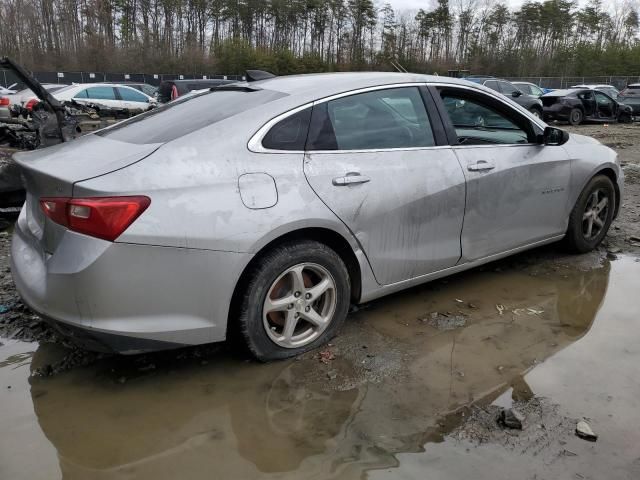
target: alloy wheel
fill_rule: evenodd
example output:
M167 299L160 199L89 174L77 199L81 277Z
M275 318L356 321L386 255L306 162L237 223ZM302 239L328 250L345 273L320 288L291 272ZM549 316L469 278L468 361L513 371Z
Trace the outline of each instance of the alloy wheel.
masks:
M290 267L273 282L268 291L263 306L263 324L268 337L277 345L286 348L297 348L307 345L320 336L332 321L337 306L336 284L334 279L327 269L316 263L302 263Z
M607 219L609 206L609 198L606 191L600 189L595 189L590 195L585 207L582 219L582 231L583 235L586 240L591 240L599 235L604 227Z

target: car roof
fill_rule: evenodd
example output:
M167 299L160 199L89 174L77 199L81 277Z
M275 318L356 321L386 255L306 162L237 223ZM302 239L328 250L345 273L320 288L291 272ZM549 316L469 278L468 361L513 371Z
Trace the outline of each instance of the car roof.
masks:
M580 84L570 87L573 88L585 88L594 89L606 87L609 88L614 88L615 90L615 86L606 84Z
M444 83L470 86L470 81L450 77L408 73L384 72L341 72L339 73L322 73L274 77L258 81L247 83L245 85L278 91L297 97L311 97L320 98L361 88L408 83Z
M579 93L582 91L592 90L591 89L585 88L570 88L568 89L562 89L554 90L550 92L543 95L543 97L562 97L571 95Z

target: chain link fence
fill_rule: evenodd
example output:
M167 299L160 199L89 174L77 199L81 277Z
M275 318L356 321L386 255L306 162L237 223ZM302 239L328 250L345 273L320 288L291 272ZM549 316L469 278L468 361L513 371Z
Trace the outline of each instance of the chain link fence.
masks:
M640 83L640 76L561 76L553 77L531 76L529 77L506 77L507 80L514 81L520 81L533 83L543 88L560 89L568 88L575 85L588 84L596 84L611 85L620 90L624 88L629 84L636 83Z
M42 83L58 83L62 84L81 83L118 82L127 83L125 82L146 83L151 85L158 86L163 80L190 79L218 79L243 80L244 76L238 75L206 74L151 74L129 73L85 72L33 72L34 77ZM8 70L0 70L0 85L7 87L17 83L17 89L23 86L12 71Z

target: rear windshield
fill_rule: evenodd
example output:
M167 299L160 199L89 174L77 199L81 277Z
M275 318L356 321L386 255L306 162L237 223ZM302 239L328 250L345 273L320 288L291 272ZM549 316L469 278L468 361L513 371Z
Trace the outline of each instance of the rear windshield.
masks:
M96 133L97 135L124 142L138 144L165 143L260 105L270 102L288 95L284 93L270 90L235 90L229 89L206 92L171 102Z

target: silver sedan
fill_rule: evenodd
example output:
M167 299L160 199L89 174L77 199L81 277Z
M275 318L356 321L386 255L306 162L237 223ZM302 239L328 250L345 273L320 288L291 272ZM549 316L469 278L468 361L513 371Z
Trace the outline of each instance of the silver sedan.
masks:
M222 341L235 331L255 357L263 361L289 357L322 345L338 332L350 306L561 239L576 252L590 251L602 241L620 205L623 177L615 152L595 140L550 127L499 93L463 80L410 74L378 73L341 73L270 78L225 86L165 106L68 143L16 156L26 182L27 202L16 225L12 247L13 278L25 302L62 331L90 348L130 353Z

